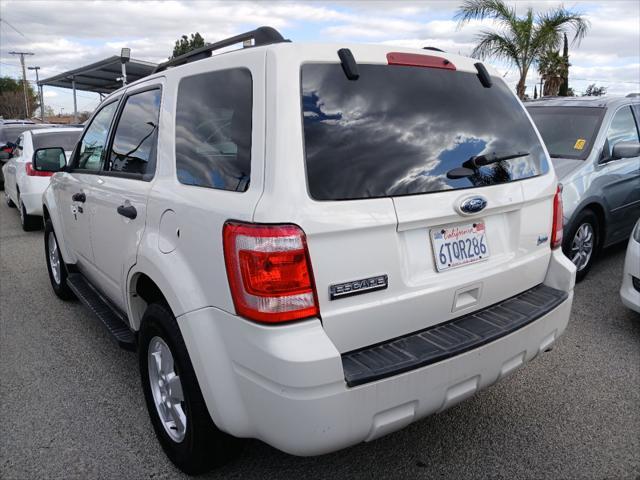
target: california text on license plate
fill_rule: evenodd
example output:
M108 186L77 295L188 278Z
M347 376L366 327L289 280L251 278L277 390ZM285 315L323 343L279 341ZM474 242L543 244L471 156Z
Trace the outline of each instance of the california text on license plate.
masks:
M442 271L468 264L475 263L489 258L489 251L485 231L485 223L479 220L478 222L448 227L437 228L430 231L435 260L437 271Z

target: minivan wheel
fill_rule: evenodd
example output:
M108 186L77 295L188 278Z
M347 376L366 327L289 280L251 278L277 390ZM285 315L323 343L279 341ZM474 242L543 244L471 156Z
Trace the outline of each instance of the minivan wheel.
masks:
M241 441L219 430L211 419L188 354L186 346L174 317L166 304L151 304L147 308L143 316L139 334L138 355L142 386L150 419L160 444L169 458L179 469L188 474L193 475L204 473L233 459L240 450Z
M38 230L42 228L42 217L27 214L26 209L23 202L21 200L18 206L20 217L21 224L24 231L33 231Z
M564 242L563 249L566 256L573 262L577 269L576 276L576 281L580 281L584 279L593 264L598 252L599 242L599 224L597 216L590 210L585 210L577 217Z
M76 297L68 286L66 281L68 274L67 268L61 255L57 238L55 234L51 220L47 220L45 224L44 242L47 267L51 284L55 294L62 300L71 300Z

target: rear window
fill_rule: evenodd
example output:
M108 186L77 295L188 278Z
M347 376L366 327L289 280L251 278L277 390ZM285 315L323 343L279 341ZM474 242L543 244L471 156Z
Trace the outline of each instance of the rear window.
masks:
M556 107L532 106L527 108L543 139L552 158L586 159L590 152L604 114L604 109L600 107Z
M9 142L15 143L18 137L25 131L29 130L33 130L41 128L51 128L51 125L27 124L12 124L14 125L0 126L0 145L3 145Z
M484 88L474 73L417 67L359 64L360 79L348 81L340 64L311 64L302 65L302 102L307 179L310 194L314 199L327 200L370 198L419 194L492 185L528 178L546 173L549 165L534 129L518 101L501 80L495 80L492 88ZM500 154L528 152L525 156L477 168L471 177L449 179L447 173L472 157L493 152Z
M72 151L75 147L83 131L79 130L77 131L64 131L58 132L36 133L32 135L34 150L44 148L61 147L65 151Z

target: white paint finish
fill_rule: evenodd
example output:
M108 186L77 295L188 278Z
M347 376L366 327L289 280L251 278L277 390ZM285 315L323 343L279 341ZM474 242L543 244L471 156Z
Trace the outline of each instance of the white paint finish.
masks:
M175 250L179 239L179 225L177 217L174 211L169 209L162 213L159 224L158 233L158 248L163 253L170 253Z
M633 286L632 276L640 279L640 243L632 236L629 240L626 252L623 275L622 284L620 291L621 298L624 305L640 314L640 292ZM640 220L637 221L634 231L640 228Z
M210 308L187 314L177 319L187 346L207 405L216 424L225 431L237 436L257 438L285 452L297 455L318 455L341 449L380 435L389 433L408 424L409 411L415 406L415 412L410 421L418 420L462 400L474 391L485 388L499 379L506 364L518 357L527 362L537 357L540 344L553 331L558 337L566 327L573 298L571 291L568 299L549 314L513 333L476 349L438 363L354 388L346 388L339 354L318 321L296 323L277 328L266 327L241 320L221 310Z
M237 436L258 438L289 453L305 455L324 453L384 435L430 413L446 408L496 381L521 358L523 363L535 357L542 342L552 333L557 339L569 319L575 267L557 250L552 252L547 244L537 245L539 234L550 234L552 202L556 182L553 172L535 179L483 188L481 194L489 201L487 208L476 216L463 216L455 210L457 203L475 192L470 190L409 197L333 202L314 202L307 193L303 154L299 66L306 61L337 62L336 50L346 45L306 45L282 44L221 55L167 71L126 88L132 89L163 82L155 178L150 183L113 177L64 173L57 175L44 197L54 222L65 260L75 264L113 300L127 310L132 328L139 329L141 303L130 299L139 274L148 275L159 287L176 316L209 411L219 428ZM253 82L252 180L247 191L240 193L183 185L177 181L175 163L175 118L178 84L186 76L235 67L250 68ZM269 223L293 223L302 227L306 233L322 318L277 326L258 325L235 316L223 258L222 229L228 219ZM548 315L507 336L449 360L350 389L345 385L340 353L429 327L507 298L542 282L569 292L569 299ZM435 272L430 246L429 228L467 222L478 217L486 221L491 257L484 262L441 273ZM328 285L387 273L390 287L384 290L329 302ZM350 46L358 62L385 64L388 51L423 52L409 49L360 45ZM82 189L87 195L88 214L79 221L71 214L71 195ZM116 207L127 200L136 206L138 218L132 222L116 214ZM475 71L472 60L438 52L462 70Z

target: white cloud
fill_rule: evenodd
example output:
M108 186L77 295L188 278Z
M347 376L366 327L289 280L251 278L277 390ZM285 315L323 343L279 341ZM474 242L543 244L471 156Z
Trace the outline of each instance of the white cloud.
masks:
M122 46L132 47L132 57L157 62L165 60L170 55L175 41L180 35L198 31L209 41L214 41L260 25L273 25L294 41L339 41L374 42L416 47L433 46L456 53L469 54L473 48L476 34L482 29L491 27L491 22L471 22L460 29L453 17L462 0L425 2L409 1L345 1L330 3L279 2L169 1L116 2L105 0L92 2L0 0L3 21L0 25L0 65L3 75L21 75L18 59L7 53L12 50L33 51L36 55L28 58L29 65L39 64L41 79L116 54ZM588 84L606 82L610 92L640 91L640 74L637 65L640 54L640 1L574 1L566 6L585 13L591 22L591 29L581 45L571 45L571 76L579 92ZM560 2L552 0L510 2L521 16L530 6L536 12L559 6ZM518 79L514 70L499 62L493 62L512 86ZM55 100L68 111L72 107L69 92L59 89ZM531 70L528 79L529 90L536 81L537 72ZM84 104L95 103L95 96L85 93ZM19 29L24 36L9 27L5 21Z

